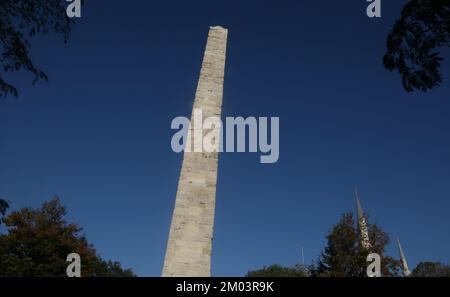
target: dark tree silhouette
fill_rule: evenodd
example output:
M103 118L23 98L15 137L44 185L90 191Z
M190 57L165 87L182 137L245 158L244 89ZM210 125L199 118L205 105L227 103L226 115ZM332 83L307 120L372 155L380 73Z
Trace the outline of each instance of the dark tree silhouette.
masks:
M450 277L450 267L449 265L445 265L439 262L420 262L412 272L412 276L417 277Z
M7 201L2 199L0 199L0 224L1 224L6 213L6 211L9 207L9 205Z
M101 258L93 247L81 233L82 228L75 224L67 222L65 208L57 197L50 201L45 203L38 209L24 208L19 211L14 211L4 219L8 234L0 235L0 276L23 276L32 277L37 276L50 277L66 277L66 268L70 263L66 261L68 254L77 253L81 256L81 276L87 277L92 276L135 276L131 269L123 269L119 262L106 261Z
M4 73L9 72L23 70L30 72L33 76L33 85L39 80L48 80L46 74L35 66L29 55L29 51L31 47L31 38L37 34L45 34L49 32L55 32L63 35L65 43L70 33L73 20L66 15L66 8L68 3L64 0L0 0L0 66ZM9 94L17 97L18 93L17 89L6 81L0 74L0 97L5 97Z
M442 75L440 70L442 57L437 49L450 47L450 1L446 0L411 0L404 6L400 17L395 24L387 39L387 51L383 59L383 63L386 69L392 71L397 69L402 79L402 83L406 91L410 92L416 90L426 91L441 84L442 80Z
M248 272L246 276L249 277L305 277L309 276L309 268L302 265L297 265L293 267L284 267L280 265L275 264L267 267L263 267L262 269L251 271Z
M360 239L357 225L354 220L352 213L345 213L340 220L333 228L327 237L328 243L318 261L317 269L313 274L317 276L334 277L360 277L367 276L366 272L368 264L367 259L369 252L363 249L360 244ZM370 253L378 253L381 257L382 276L398 276L400 269L400 262L386 255L385 254L385 248L389 241L389 236L376 224L368 224L369 236L372 247Z

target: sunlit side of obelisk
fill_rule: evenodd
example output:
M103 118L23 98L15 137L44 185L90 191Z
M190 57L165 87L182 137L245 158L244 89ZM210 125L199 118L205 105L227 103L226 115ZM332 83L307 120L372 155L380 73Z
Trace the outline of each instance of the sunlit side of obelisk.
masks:
M185 151L178 186L174 210L170 230L162 275L166 276L189 277L206 277L211 275L211 255L214 218L218 161L218 152L207 153L203 152L194 152L195 148L192 152ZM227 38L228 30L221 27L211 27L209 32L193 108L202 110L203 118L221 116ZM196 121L202 121L192 113L189 137L196 133L191 130L196 126Z

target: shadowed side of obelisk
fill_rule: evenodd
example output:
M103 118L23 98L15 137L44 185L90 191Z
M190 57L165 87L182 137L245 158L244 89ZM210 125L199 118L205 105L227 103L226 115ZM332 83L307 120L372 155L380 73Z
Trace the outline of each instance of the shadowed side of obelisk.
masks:
M212 240L214 219L218 158L218 153L189 152L185 151L178 186L175 204L164 263L162 276L210 276ZM203 118L214 116L220 117L221 113L227 37L228 31L221 27L211 27L209 33L193 108L202 110ZM191 129L195 126L194 115L191 115Z

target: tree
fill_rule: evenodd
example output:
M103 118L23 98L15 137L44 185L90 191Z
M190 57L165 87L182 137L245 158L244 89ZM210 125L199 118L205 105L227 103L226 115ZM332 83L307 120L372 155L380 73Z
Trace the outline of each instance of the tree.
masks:
M443 48L450 46L450 2L447 0L411 0L404 7L399 18L387 38L387 51L383 58L383 63L386 69L392 71L397 69L402 79L402 84L406 91L410 92L416 90L426 91L441 84L442 78L440 68L443 58L437 50Z
M130 277L135 276L135 275L132 270L133 269L123 269L121 266L120 262L113 262L110 260L107 261L101 260L102 266L101 276L108 277Z
M5 235L0 235L0 276L66 276L66 268L70 263L66 261L67 255L78 252L81 258L81 276L133 276L133 271L122 269L120 263L103 260L96 252L92 244L89 244L85 236L80 234L82 228L66 221L66 209L60 203L59 198L55 198L45 203L38 209L24 208L19 211L13 212L3 220L9 232Z
M246 276L249 277L305 277L309 276L309 269L302 265L297 265L293 267L284 267L276 264L268 267L264 267L261 269L253 271L249 271Z
M327 245L319 258L316 270L313 275L332 277L359 277L366 276L366 270L368 265L367 256L370 253L378 253L382 259L382 276L395 276L399 275L400 262L384 254L385 254L385 247L389 242L389 236L377 224L368 224L369 236L372 247L370 252L365 250L360 243L358 228L353 217L352 213L345 213L339 222L335 225L327 236Z
M5 72L9 72L23 70L30 72L33 76L33 85L39 80L48 80L47 75L35 66L29 55L29 51L31 47L30 39L36 34L52 32L63 35L65 43L70 33L73 20L67 16L66 11L67 2L64 0L0 0L0 66ZM9 94L18 97L18 92L16 88L7 82L0 75L0 97L5 97Z
M6 213L6 211L9 207L9 205L7 201L2 199L0 199L0 225L3 221L3 219Z
M412 272L412 276L417 277L450 277L450 267L449 265L445 265L439 262L420 262Z

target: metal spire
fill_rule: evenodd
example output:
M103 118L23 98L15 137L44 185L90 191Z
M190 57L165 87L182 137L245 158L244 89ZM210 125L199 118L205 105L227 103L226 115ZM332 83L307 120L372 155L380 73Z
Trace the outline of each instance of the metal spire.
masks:
M406 277L410 276L411 274L410 270L409 270L405 255L404 254L399 238L397 236L397 241L400 255L400 259L402 266L403 271L403 275Z
M371 247L368 230L365 217L364 214L359 198L358 191L357 187L355 187L355 192L357 208L358 222L359 229L360 233L361 244L364 249L369 250Z

